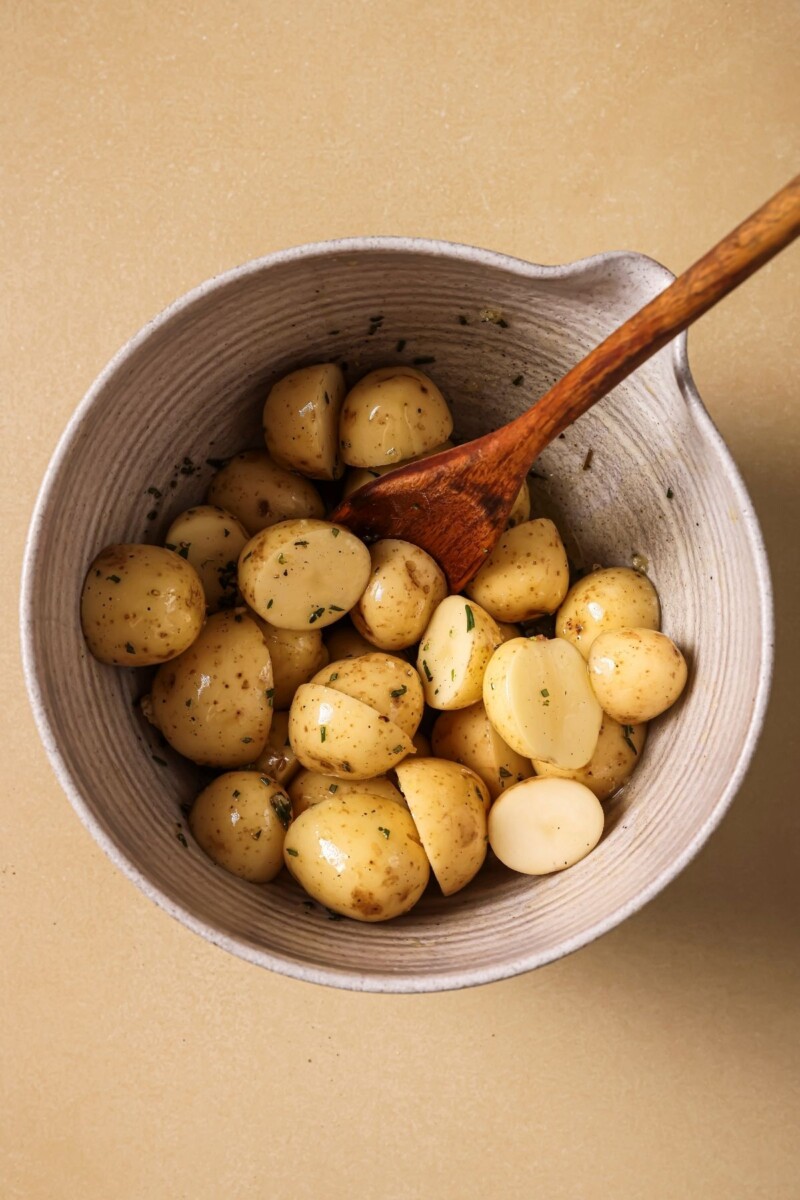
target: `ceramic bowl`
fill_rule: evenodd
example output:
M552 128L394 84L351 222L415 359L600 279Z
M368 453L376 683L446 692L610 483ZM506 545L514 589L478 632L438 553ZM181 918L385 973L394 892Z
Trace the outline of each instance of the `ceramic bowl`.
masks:
M449 397L461 438L482 434L517 415L599 340L671 281L667 270L637 253L605 254L562 267L542 267L466 246L407 239L358 239L300 247L247 264L198 287L150 323L117 354L80 404L57 448L38 499L27 548L22 601L24 662L34 711L57 776L81 819L112 859L145 893L196 932L248 961L303 979L362 990L422 992L487 982L530 970L578 948L635 912L685 866L716 826L741 782L763 721L771 664L772 616L768 569L758 524L744 486L692 383L683 337L659 353L545 451L533 480L534 512L555 517L576 563L628 564L640 554L663 601L663 628L682 646L690 664L690 683L680 705L652 725L642 764L609 809L605 836L592 855L565 873L534 880L490 865L468 889L446 901L430 889L408 917L375 926L328 918L284 876L267 887L252 886L218 869L186 835L181 807L198 788L195 770L159 745L133 706L147 675L100 665L86 652L77 607L84 573L96 552L107 543L161 539L174 515L203 498L215 460L261 441L260 410L266 390L281 373L318 360L345 360L348 380L386 363L422 364Z

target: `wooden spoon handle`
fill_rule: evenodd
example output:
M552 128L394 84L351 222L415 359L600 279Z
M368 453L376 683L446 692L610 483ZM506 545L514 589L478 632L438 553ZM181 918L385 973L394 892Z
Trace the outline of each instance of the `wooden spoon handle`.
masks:
M505 428L514 430L517 443L522 435L529 447L531 462L548 443L635 369L718 302L800 234L800 175L797 176L638 312L618 328L564 376L533 407Z

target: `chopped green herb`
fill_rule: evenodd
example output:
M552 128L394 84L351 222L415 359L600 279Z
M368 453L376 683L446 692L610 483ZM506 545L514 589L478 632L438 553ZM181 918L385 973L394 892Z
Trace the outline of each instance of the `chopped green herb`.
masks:
M241 738L241 742L245 744L248 744L252 743L253 739L249 736L245 736Z
M623 739L626 743L631 751L637 756L638 752L631 736L634 730L633 725L622 725Z
M269 702L269 706L273 708L274 687L265 690L265 695Z
M466 627L468 633L475 627L475 623L473 611L470 605L465 605L466 617Z
M226 461L224 458L206 458L206 463L211 467L216 470L221 469L225 465Z
M384 838L388 840L390 836L390 831L388 828L379 826L378 831L382 834Z
M406 339L398 339L396 346L396 352L401 353L405 348L406 344Z
M590 447L587 452L582 466L582 471L587 471L591 469L592 462L594 453L593 448Z
M404 748L402 744L401 744L394 747L392 753L398 754L403 752Z
M451 668L451 681L455 681L455 668Z
M334 605L329 606L329 611L339 612L343 612L346 610L340 606Z
M178 550L178 554L184 559L188 559L188 552L191 544L182 544Z
M152 496L156 499L160 499L162 495L161 491L157 488L153 486L147 487L147 493Z
M408 689L406 685L402 685L401 687L390 691L390 696L393 698L398 698L406 694Z
M232 793L233 798L236 799L240 797L240 790L236 789L234 789Z
M511 773L505 768L501 766L499 769L499 775L501 779L506 779L511 777Z
M326 725L322 725L320 728L320 739L323 744L326 740L327 732Z
M278 563L282 565L286 562L285 557L283 553L281 553L278 558Z
M337 537L340 535L341 531L338 527L335 527L331 529L332 536Z
M459 314L457 319L460 325L465 326L469 323L467 318L463 314Z
M521 386L524 381L524 376L520 374L516 376L512 382L513 386L517 387Z
M110 575L106 577L111 582L117 583L121 583L120 577L116 575Z
M347 773L352 773L353 768L349 762L350 761L344 760L341 765L342 769Z
M156 755L151 755L153 761L159 765L163 767L167 767L168 765L167 761Z
M339 676L338 672L333 672L329 677L328 683L329 682L330 683L335 681L338 680Z
M130 643L128 641L125 645L125 649L127 653L132 654L136 653L134 646Z
M273 605L274 601L271 597L266 605L267 609L270 609Z
M431 672L426 661L422 659L422 666L426 677L429 683L432 681L433 677Z
M542 697L546 698L549 697L549 690L545 688L543 688L540 693Z
M672 500L674 496L674 492L672 488L668 486L666 493L666 497L668 500Z
M253 552L251 551L243 557L242 561L244 562L248 561L250 557L252 557Z
M176 833L177 840L181 843L184 848L188 848L188 843L183 832L179 829Z
M307 547L309 543L307 540L297 540L292 544L299 547Z
M158 515L158 511L152 508L146 515L146 519L150 522L155 520Z
M292 811L291 804L287 796L282 793L278 793L270 798L270 804L284 830L288 829L292 816Z
M312 612L308 619L310 624L315 623L325 612L325 608L318 608Z
M298 857L298 851L291 847L285 847L285 853L293 857Z
M328 789L329 793L334 794L338 791L338 784L331 784Z

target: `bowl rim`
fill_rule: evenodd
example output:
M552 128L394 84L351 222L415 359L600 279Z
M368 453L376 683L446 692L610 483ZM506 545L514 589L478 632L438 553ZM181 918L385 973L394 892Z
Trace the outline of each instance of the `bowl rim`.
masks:
M213 944L253 964L299 980L356 991L382 993L432 993L499 981L536 969L572 953L610 931L653 899L690 863L721 820L743 782L762 731L771 685L774 649L773 595L766 546L756 513L737 464L699 396L688 362L686 332L679 335L669 346L676 384L704 439L717 456L734 491L751 548L760 607L760 650L759 671L749 724L734 767L712 811L681 853L613 912L553 948L503 963L424 974L320 968L302 959L274 954L230 935L197 916L157 887L129 858L93 815L64 759L47 714L47 706L37 671L34 633L36 581L40 567L40 539L54 484L95 402L109 382L152 335L208 295L268 269L317 257L372 251L452 258L542 281L579 277L611 263L634 261L646 267L654 279L668 286L675 276L655 259L635 251L607 251L562 264L544 265L467 244L436 239L370 235L312 242L269 253L217 274L196 285L149 320L122 345L91 384L71 416L52 453L33 508L24 548L19 609L23 673L37 729L57 780L85 827L119 870L171 916Z

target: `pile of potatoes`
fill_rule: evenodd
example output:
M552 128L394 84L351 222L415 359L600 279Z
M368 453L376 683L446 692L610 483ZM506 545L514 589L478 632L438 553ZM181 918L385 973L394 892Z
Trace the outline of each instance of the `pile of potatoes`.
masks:
M622 566L595 570L572 585L563 542L552 520L532 517L527 485L519 492L507 528L463 595L449 595L444 574L425 550L396 539L365 545L343 525L330 521L314 480L343 480L344 495L396 466L447 447L454 423L444 396L429 377L410 367L374 370L348 391L338 365L322 364L296 371L275 383L265 401L263 419L266 448L238 453L214 474L205 503L176 516L162 546L129 543L103 548L89 567L81 598L82 627L89 649L103 664L157 668L141 709L177 754L221 773L195 798L188 824L198 845L220 866L253 883L269 883L285 865L308 894L335 913L365 921L382 921L407 912L423 894L432 872L443 895L455 894L476 876L490 847L499 860L516 871L538 876L569 867L594 849L604 829L603 803L628 780L644 749L647 723L675 703L687 679L683 655L661 631L659 598L645 574ZM555 637L525 636L525 630L545 614L555 614Z

